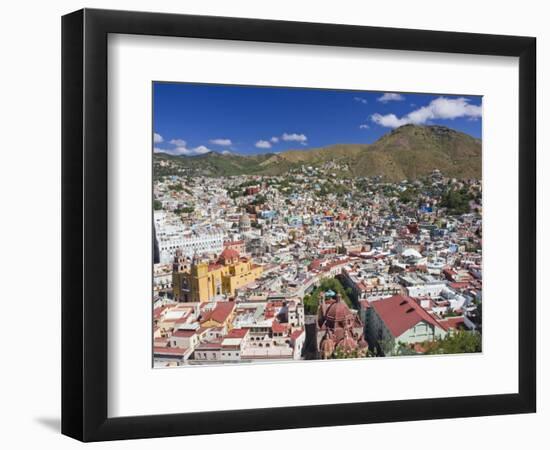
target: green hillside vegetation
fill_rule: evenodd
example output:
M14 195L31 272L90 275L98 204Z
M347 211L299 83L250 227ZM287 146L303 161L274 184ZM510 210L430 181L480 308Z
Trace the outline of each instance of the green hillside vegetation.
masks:
M223 154L214 152L197 156L175 156L162 153L154 153L154 162L169 161L173 164L168 168L155 164L155 177L174 174L181 170L190 175L217 176L256 175L283 175L302 166L318 168L330 163L339 167L330 171L342 176L380 176L387 181L399 181L405 179L415 179L428 175L435 169L439 169L443 175L455 178L481 178L481 141L461 132L442 126L427 126L405 125L388 133L372 144L339 144L322 148L303 150L290 150L276 154L251 155Z

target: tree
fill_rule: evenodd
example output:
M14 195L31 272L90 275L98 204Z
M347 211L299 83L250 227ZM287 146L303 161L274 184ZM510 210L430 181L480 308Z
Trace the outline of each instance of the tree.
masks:
M481 334L474 331L468 331L460 330L446 336L445 338L434 341L429 347L425 354L445 354L468 353L474 353L481 352Z
M175 210L176 215L177 214L189 214L195 211L193 206L187 206L189 207L185 207Z
M350 359L359 358L374 357L374 354L369 350L360 349L346 350L337 347L331 356L331 359Z
M463 190L459 190L449 189L443 194L441 199L440 206L447 208L449 213L457 215L469 213L470 211L470 207L469 203L471 199L471 197L468 192Z
M348 306L353 307L352 302L346 290L337 278L326 278L321 281L320 285L309 294L305 295L303 299L304 306L306 314L316 314L317 312L319 301L319 293L331 290L340 295L343 301L345 301Z
M158 210L162 210L162 202L156 199L154 199L153 204L153 208L155 211Z
M250 205L260 205L265 204L267 200L265 196L266 195L258 194L250 203Z
M307 294L306 294L303 299L304 307L306 313L309 314L315 314L317 310L318 304L318 300L312 297L314 296Z
M415 195L410 189L406 189L408 190L403 191L399 194L399 198L400 202L406 204L410 203L414 199Z
M183 191L183 188L181 184L177 183L176 183L169 186L168 187L169 189L174 191L179 192Z

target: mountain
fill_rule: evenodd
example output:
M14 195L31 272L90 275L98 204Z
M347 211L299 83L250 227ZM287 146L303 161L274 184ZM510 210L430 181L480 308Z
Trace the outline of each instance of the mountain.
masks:
M355 164L355 170L357 174L374 175L380 175L389 180L413 179L431 173L434 169L438 169L445 175L458 178L481 178L481 159L482 155L481 140L476 139L469 135L443 126L427 126L405 125L394 130L383 136L369 147L368 151L361 153Z
M215 152L211 152L205 154L193 156L173 155L165 153L154 153L153 159L155 176L168 175L178 173L182 169L187 173L194 175L217 176L230 176L257 173L261 166L261 163L273 156L272 154L246 156L237 154L223 154ZM162 166L160 162L164 162L169 165Z
M193 175L226 176L249 174L268 175L280 175L302 166L327 167L341 175L364 176L380 176L389 181L398 181L404 179L415 179L430 173L437 168L445 175L458 178L481 178L481 141L461 132L442 126L427 126L405 125L386 134L372 144L339 144L321 148L304 150L290 150L276 154L249 155L211 153L195 156L175 156L162 153L154 153L155 175L168 175L172 171L188 173ZM160 161L165 161L164 167L160 166Z

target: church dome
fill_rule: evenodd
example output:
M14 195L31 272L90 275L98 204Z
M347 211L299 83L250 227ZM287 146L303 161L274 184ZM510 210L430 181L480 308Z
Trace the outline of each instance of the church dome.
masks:
M250 225L250 218L248 214L244 213L240 216L239 222L242 225Z
M219 261L223 263L228 262L230 262L238 259L240 255L239 256L239 252L234 249L230 248L225 248L219 257Z
M239 219L239 231L242 232L246 232L250 231L251 227L251 223L249 215L245 213L243 213Z
M337 296L337 300L332 304L328 307L325 316L325 320L328 327L333 327L337 326L344 327L354 318L353 314L345 303L346 302L341 301L339 296Z

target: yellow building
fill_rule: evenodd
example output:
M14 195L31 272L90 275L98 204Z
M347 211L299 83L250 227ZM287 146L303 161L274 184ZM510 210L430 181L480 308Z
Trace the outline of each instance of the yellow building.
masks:
M186 264L177 255L173 267L173 290L175 300L185 302L207 302L220 295L234 296L236 290L256 280L262 274L262 266L254 265L249 259L241 258L237 250L226 248L215 263L194 260L191 264Z

